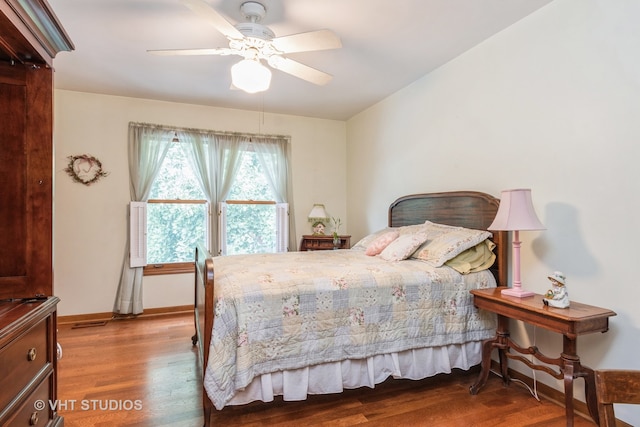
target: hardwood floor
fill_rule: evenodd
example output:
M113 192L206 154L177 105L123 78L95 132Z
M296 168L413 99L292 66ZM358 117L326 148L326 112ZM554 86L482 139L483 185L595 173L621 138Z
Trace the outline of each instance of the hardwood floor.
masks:
M76 328L71 325L58 325L58 339L63 349L63 356L58 363L58 398L60 402L60 413L65 417L65 426L110 426L202 426L201 398L196 351L192 346L190 337L193 333L193 315L167 315L154 317L125 320L112 320L103 326ZM111 405L122 405L123 410L112 410L107 407ZM95 411L93 401L98 401Z
M201 396L196 353L190 338L193 333L193 320L191 314L177 314L127 320L112 320L101 326L75 328L71 325L59 325L58 339L63 348L63 356L59 363L58 394L59 411L65 418L65 427L99 426L130 426L149 427L170 426L191 427L202 426ZM474 381L478 370L470 372L457 371L450 375L441 375L421 381L389 380L373 389L348 390L338 395L312 396L305 402L289 402L255 403L239 407L229 407L214 413L213 426L349 426L359 424L370 426L519 426L544 427L565 425L564 408L546 400L538 403L524 387L514 384L505 389L497 377L491 376L487 385L477 396L471 396L467 390ZM588 420L576 415L575 426L595 426Z

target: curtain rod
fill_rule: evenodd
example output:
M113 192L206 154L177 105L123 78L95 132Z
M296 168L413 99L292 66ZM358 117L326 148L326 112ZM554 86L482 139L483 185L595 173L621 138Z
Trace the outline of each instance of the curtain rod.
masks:
M152 127L169 131L173 131L194 132L207 134L231 136L237 136L249 138L255 137L259 138L278 139L283 139L290 141L291 137L286 135L264 134L260 134L239 132L208 130L204 129L180 127L174 127L165 125L137 122L129 122L129 125L140 126L145 126Z

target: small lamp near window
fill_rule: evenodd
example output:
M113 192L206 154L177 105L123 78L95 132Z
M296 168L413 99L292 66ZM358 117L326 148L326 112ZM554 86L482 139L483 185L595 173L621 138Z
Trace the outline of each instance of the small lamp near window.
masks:
M544 226L537 217L533 207L530 189L514 189L502 191L500 205L494 221L488 228L489 230L508 231L513 231L513 283L512 288L502 290L503 295L513 296L521 298L534 295L533 292L523 290L520 278L520 251L521 243L519 239L519 231L540 230L545 230Z
M325 235L325 225L329 220L327 213L323 204L314 204L313 207L308 216L308 221L312 223L312 230L314 235Z

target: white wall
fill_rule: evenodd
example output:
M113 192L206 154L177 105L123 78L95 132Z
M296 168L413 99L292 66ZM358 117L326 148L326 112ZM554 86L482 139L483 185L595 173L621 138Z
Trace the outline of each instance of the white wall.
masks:
M611 320L609 333L579 337L578 350L584 364L593 368L621 368L640 369L640 312L638 308L640 289L636 281L639 232L640 176L638 165L640 147L640 2L633 0L557 0L347 122L349 228L355 239L386 225L386 208L395 198L410 193L472 189L499 196L502 189L531 187L535 208L547 231L521 233L523 286L542 294L550 287L546 276L557 269L568 276L568 289L572 300L613 309L618 315ZM560 336L537 329L536 342L543 352L556 356L562 348ZM617 416L634 425L640 425L640 410L626 407L617 409ZM533 329L515 324L521 344L533 339ZM537 379L562 390L561 383L540 372ZM582 381L577 380L576 395L583 400ZM518 369L532 376L521 364Z
M347 232L346 203L346 122L226 109L57 90L54 95L54 148L55 187L54 198L54 293L62 299L58 309L59 316L108 312L112 310L124 255L129 185L127 151L127 134L129 121L163 124L170 126L254 133L291 135L295 211L297 235L309 234L311 230L306 217L314 203L324 203L330 214L343 219L342 231ZM144 308L150 308L193 304L193 274L145 277L143 282ZM98 158L109 175L91 186L74 183L66 174L67 156L89 154Z

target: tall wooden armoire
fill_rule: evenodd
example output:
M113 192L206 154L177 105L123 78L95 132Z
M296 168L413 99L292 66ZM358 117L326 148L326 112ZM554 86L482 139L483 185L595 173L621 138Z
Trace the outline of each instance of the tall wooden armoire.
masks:
M74 49L72 43L45 0L0 0L0 426L62 426L64 420L55 412L57 395L56 360L56 308L58 301L53 292L52 242L53 164L52 130L53 126L53 59L59 51Z

